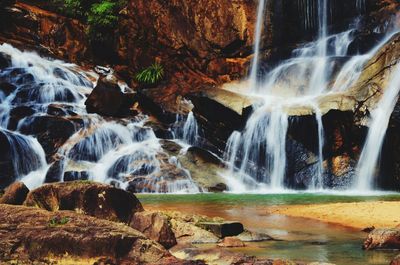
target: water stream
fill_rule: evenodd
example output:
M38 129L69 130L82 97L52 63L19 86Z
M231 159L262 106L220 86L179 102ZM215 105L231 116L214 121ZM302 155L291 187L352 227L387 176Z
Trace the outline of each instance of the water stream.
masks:
M50 165L59 168L58 176L51 176L61 181L80 179L88 179L116 185L136 192L177 193L187 192L196 193L201 191L191 178L190 172L183 168L175 157L169 155L163 149L159 140L150 127L146 126L147 116L140 114L138 116L124 119L116 119L104 118L96 114L86 113L85 100L96 82L97 75L91 72L83 71L74 65L55 60L48 60L33 53L20 51L4 43L0 48L0 52L10 56L13 65L0 72L0 78L14 86L16 90L8 95L1 94L0 115L0 134L5 135L11 148L10 156L14 164L12 171L16 178L23 180L31 189L43 183ZM44 128L45 133L52 133L52 125L44 125L48 120L55 123L75 131L63 145L56 150L56 161L48 166L42 146L34 136ZM184 138L189 142L196 142L197 128L193 115L190 115L183 130ZM28 110L30 114L13 125L14 114L22 110ZM54 135L60 135L61 131Z

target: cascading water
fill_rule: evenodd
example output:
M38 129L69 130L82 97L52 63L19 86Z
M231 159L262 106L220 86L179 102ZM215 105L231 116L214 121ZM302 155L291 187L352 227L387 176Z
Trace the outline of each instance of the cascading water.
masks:
M25 135L30 134L35 135L37 130L41 130L43 121L52 120L68 125L69 130L73 130L71 136L59 147L55 156L56 160L53 164L58 170L54 170L50 167L48 172L57 172L52 178L60 181L85 178L121 186L136 192L186 192L195 193L201 191L192 179L189 172L182 167L176 158L167 154L152 129L146 126L147 117L142 115L131 118L111 120L103 118L96 114L87 114L85 105L86 95L91 93L96 76L92 73L83 73L77 66L59 61L46 60L33 53L22 52L4 43L0 48L0 52L11 58L11 65L0 72L0 81L9 83L15 90L8 94L0 93L0 133L5 135L13 148L11 156L14 162L14 172L17 178L21 179L32 188L42 184L47 177L46 173L49 167L46 162L45 153L41 145L34 137ZM193 128L193 116L185 131L188 141L194 140L197 128ZM28 111L27 115L18 120L17 125L13 113L19 110Z
M253 97L261 97L265 103L255 106L254 112L248 121L246 127L242 133L234 132L229 141L225 156L230 170L230 174L235 176L244 183L250 184L250 189L260 186L260 182L266 184L270 190L284 190L284 184L286 165L286 157L285 142L288 125L285 109L295 106L307 106L314 110L317 125L318 147L316 151L318 158L317 170L308 188L316 190L324 189L324 159L323 155L324 143L324 131L321 112L318 105L318 97L324 94L344 91L351 87L358 79L365 63L372 57L384 42L367 54L355 56L346 62L340 71L334 71L332 65L337 64L346 59L349 46L353 39L358 23L353 24L351 29L344 32L328 36L328 0L318 0L318 40L293 51L293 57L285 61L269 72L264 75L263 81L255 86L254 82L250 82ZM257 180L255 184L248 179Z
M356 180L354 188L359 191L371 191L374 187L374 176L375 178L380 153L389 123L390 118L398 98L400 90L400 65L395 68L392 74L391 80L376 108L371 112L371 120L368 135L359 161L357 167L356 174Z
M250 84L251 88L256 86L258 82L259 60L261 40L264 21L265 10L266 2L268 0L260 0L259 2L257 14L256 27L255 33L254 56L252 61L249 80L250 80Z
M195 145L197 143L199 136L199 127L197 123L196 119L192 111L188 114L188 116L183 128L183 137L182 137L185 142L191 145Z

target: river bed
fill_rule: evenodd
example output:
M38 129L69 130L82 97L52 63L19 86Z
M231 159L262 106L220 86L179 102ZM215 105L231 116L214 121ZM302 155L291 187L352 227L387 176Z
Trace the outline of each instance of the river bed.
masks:
M294 205L373 201L400 201L400 195L396 194L373 195L369 196L318 194L294 193L292 194L207 194L185 195L138 195L145 208L151 210L170 210L205 215L212 217L221 217L227 220L240 221L250 230L266 233L278 240L265 242L249 243L243 248L232 249L232 251L240 252L260 257L279 258L309 262L316 261L333 263L339 265L360 265L364 264L387 265L399 251L365 251L361 249L362 243L367 235L357 229L303 218L271 214L267 211L269 207L275 207L281 205ZM196 247L205 249L215 247L208 245L197 245Z

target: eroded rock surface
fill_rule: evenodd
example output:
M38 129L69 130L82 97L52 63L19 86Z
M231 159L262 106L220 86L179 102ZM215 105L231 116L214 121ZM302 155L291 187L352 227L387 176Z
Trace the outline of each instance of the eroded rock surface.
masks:
M107 185L82 181L69 182L44 185L34 190L29 193L24 205L37 207L50 211L69 210L103 219L119 222L129 223L134 213L143 211L143 207L137 198L132 194L123 190Z

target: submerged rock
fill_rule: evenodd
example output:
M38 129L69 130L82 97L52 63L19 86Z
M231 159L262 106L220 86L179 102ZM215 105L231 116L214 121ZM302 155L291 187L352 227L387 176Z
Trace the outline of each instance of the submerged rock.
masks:
M400 228L394 228L390 229L376 229L371 232L366 239L363 244L363 249L367 250L380 249L400 249Z
M132 107L135 100L135 94L130 92L126 93L123 92L117 82L117 81L111 78L104 77L98 80L97 85L87 99L85 103L86 107L88 113L96 113L101 115L110 116L121 117L126 116L132 113L130 109Z
M236 237L226 237L217 245L220 247L234 248L235 247L245 247L245 243L243 241Z
M22 205L26 198L29 192L29 190L25 185L24 183L20 182L15 182L5 189L4 193L0 198L0 204L21 205Z
M400 265L400 255L396 256L391 262L390 265Z
M129 223L134 214L144 210L138 199L131 193L125 191L108 185L84 181L77 181L75 182L69 182L43 185L43 186L34 190L29 193L24 205L28 206L32 206L45 209L49 211L69 210L103 219L119 222Z

